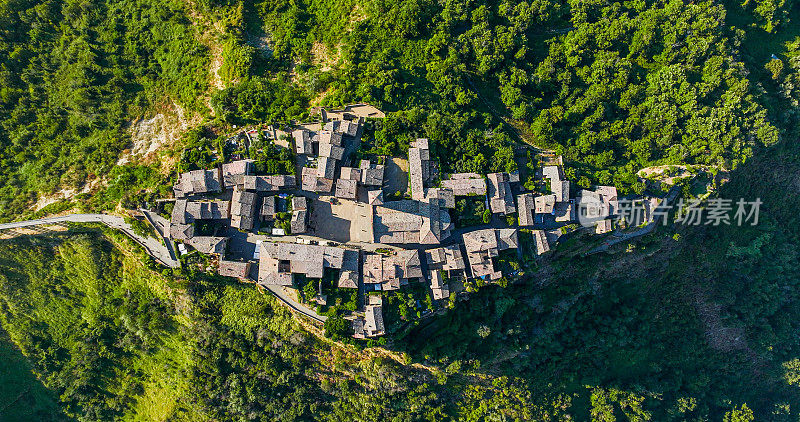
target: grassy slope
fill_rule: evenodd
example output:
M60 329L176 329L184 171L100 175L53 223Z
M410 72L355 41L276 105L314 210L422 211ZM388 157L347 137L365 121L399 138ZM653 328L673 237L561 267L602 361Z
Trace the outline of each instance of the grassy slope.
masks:
M52 391L48 390L36 376L30 364L5 331L0 328L0 380L0 419L7 421L27 421L31 420L48 421L63 420L67 419L57 404L57 397Z
M85 396L110 397L109 404L118 410L115 417L131 420L163 420L175 414L188 388L184 375L191 364L191 354L183 337L180 319L163 306L175 298L162 279L145 268L136 256L124 256L100 235L90 237L24 239L0 244L3 287L1 320L4 327L45 378L45 385L62 395L61 400L70 413L81 414L87 410L77 408L78 399ZM98 349L86 344L97 342ZM99 413L101 419L111 414Z

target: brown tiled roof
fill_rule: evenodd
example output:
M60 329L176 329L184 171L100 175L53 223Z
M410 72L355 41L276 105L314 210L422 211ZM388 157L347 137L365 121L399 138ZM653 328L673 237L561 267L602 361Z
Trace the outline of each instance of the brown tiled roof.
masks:
M247 190L259 192L272 192L288 188L293 188L295 185L295 177L292 175L264 175L260 176L250 175L234 175L229 178L230 184L241 190Z
M345 179L338 179L336 185L335 196L339 198L348 199L356 199L357 189L357 183L355 180Z
M581 190L577 198L578 208L578 212L582 213L581 217L593 219L602 219L608 217L610 214L610 201L604 200L604 197L600 194L596 192L587 190Z
M344 263L345 249L318 245L311 245L287 243L279 243L263 242L261 246L259 272L259 283L268 284L291 285L292 273L305 275L310 278L322 278L325 268L341 269Z
M241 279L247 279L249 275L251 264L250 262L243 262L224 260L219 260L218 271L219 275L238 278Z
M310 192L325 193L329 193L333 188L333 180L324 178L317 177L318 170L310 167L304 167L302 170L302 190Z
M497 280L502 277L502 273L494 268L494 264L492 258L498 256L500 250L518 247L517 233L517 229L484 229L465 233L463 236L465 248L473 277L480 278L487 278L490 280Z
M369 337L384 335L385 331L382 310L382 306L367 306L365 312L364 334Z
M493 213L509 214L516 211L509 181L509 177L507 173L492 173L487 175L488 180L489 180L487 192L489 196L490 208Z
M595 230L596 234L603 234L612 231L612 221L609 219L605 219L598 221Z
M254 222L256 210L256 203L257 197L255 193L235 189L232 197L231 206L231 226L243 230L251 230L254 226Z
M610 214L616 214L617 203L618 199L618 195L616 187L612 186L596 186L595 191L600 195L603 202L606 206Z
M556 202L554 209L555 221L560 222L567 222L572 221L575 219L573 203L571 202Z
M441 269L448 272L462 270L466 268L466 266L463 255L459 246L457 245L448 245L448 246L426 250L426 260L429 269Z
M317 178L324 178L333 180L335 174L336 160L328 157L319 157L317 163Z
M497 229L498 240L498 250L515 249L519 247L518 237L517 233L517 229L509 228L503 229Z
M320 157L327 157L331 158L335 160L342 160L344 153L344 148L340 146L332 145L333 144L320 143L320 147L319 152Z
M409 177L413 199L422 200L425 196L424 187L425 189L425 183L429 181L430 177L430 157L428 140L423 138L419 138L414 142L412 142L409 152Z
M540 255L549 251L549 245L546 234L544 230L533 230L532 232L535 244L537 254Z
M228 238L224 237L202 236L195 236L185 242L198 251L205 254L217 254L223 257Z
M351 137L355 137L357 135L358 125L357 123L345 120L341 120L338 131L343 134Z
M441 186L453 190L455 196L481 195L485 195L487 190L486 181L484 177L473 173L461 173L459 174L453 174L450 179L441 181Z
M392 256L385 256L381 254L366 254L364 258L363 269L363 279L365 284L372 285L381 285L382 290L395 290L400 288L401 283L407 282L410 278L418 278L422 277L422 271L419 251L415 250L403 250Z
M340 274L337 285L340 288L358 288L359 262L358 264L359 253L358 251L350 250L344 250Z
M565 202L569 201L570 191L570 182L566 180L560 181L551 181L551 191L555 194L557 202Z
M430 285L434 301L448 298L450 294L448 285L444 280L440 271L438 270L429 270Z
M198 201L176 200L172 215L172 222L176 224L190 224L197 220L216 220L228 218L230 213L230 202L221 200L211 201Z
M434 244L449 236L451 227L449 213L437 204L430 204L425 202L410 200L388 201L374 208L373 229L373 238L382 243L407 243Z
M428 202L434 201L438 201L439 205L445 208L455 208L455 196L452 190L448 188L430 188L426 190L425 200Z
M222 176L226 187L232 186L235 184L233 176L240 175L246 175L250 173L251 168L253 160L246 159L244 160L239 160L228 163L222 165Z
M397 277L403 279L417 278L422 277L422 273L420 255L418 250L413 249L411 250L404 250L398 251L394 258L394 262L397 268Z
M535 224L534 215L535 206L534 193L525 193L517 196L518 221L520 226L531 226Z
M544 166L542 172L544 178L551 179L551 181L556 181L563 180L560 170L558 166Z
M311 138L311 134L309 131L302 129L298 129L291 133L295 141L296 154L309 155L313 154L313 148Z
M383 185L384 171L384 165L376 165L371 167L363 168L362 166L362 183L366 186L376 186L380 187Z
M262 206L260 212L262 219L271 219L275 217L276 213L276 196L265 196L263 200Z
M371 190L367 192L368 199L368 203L371 205L382 205L383 203L383 190Z
M209 170L195 170L181 174L178 181L173 189L176 197L180 198L191 195L218 192L222 192L222 183L220 170L217 168Z
M551 194L549 195L543 195L535 197L534 201L535 203L535 213L540 214L548 214L553 212L556 200L555 195Z
M304 210L307 209L308 203L308 199L305 197L300 195L296 195L292 197L292 211L300 210Z
M340 179L344 179L351 180L360 181L361 179L362 170L358 168L348 167L344 166L340 168Z
M339 147L343 146L342 145L342 134L333 132L327 130L319 131L319 136L320 150L322 150L322 146L328 144L326 145L331 145Z
M303 209L299 210L293 210L290 225L292 234L297 234L306 232L307 228L307 210Z
M170 223L170 231L169 235L171 239L178 240L186 240L194 236L194 224L182 224Z

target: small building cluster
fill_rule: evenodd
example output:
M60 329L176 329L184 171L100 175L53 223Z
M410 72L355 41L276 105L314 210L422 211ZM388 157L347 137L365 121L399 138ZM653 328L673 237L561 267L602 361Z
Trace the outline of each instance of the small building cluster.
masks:
M490 209L492 213L498 213L504 215L510 214L516 212L511 186L512 182L519 183L519 175L516 173L492 173L487 175L488 182L488 188L487 192L489 199Z
M516 229L486 229L469 232L463 235L464 243L471 272L473 277L489 281L497 281L502 277L502 273L495 268L492 258L498 257L500 251L513 248L514 249L518 248L518 237Z
M262 242L260 246L258 278L258 284L265 285L292 286L295 275L302 275L308 278L323 278L325 268L339 270L338 285L353 285L353 269L352 264L358 260L358 251L336 247L317 245L276 242Z
M408 284L410 280L421 278L423 276L419 251L415 250L400 250L396 254L389 256L383 254L375 253L366 254L364 258L363 271L363 279L366 291L386 291L397 290Z
M409 175L410 199L388 200L383 194L385 167L368 159L350 163L350 158L359 145L365 119L383 115L373 107L361 104L331 111L321 110L325 124L301 126L288 135L272 128L262 136L277 143L279 139L298 156L301 181L290 175L254 175L253 160L238 159L213 169L195 170L181 174L174 186L175 199L168 235L180 243L181 251L188 245L203 253L217 255L218 274L252 281L271 289L295 286L301 279L325 279L338 288L368 292L361 313L350 314L355 337L364 338L385 334L380 292L395 291L414 282L427 282L434 300L448 300L472 280L499 283L508 267L503 264L515 250L520 255L520 230L506 226L504 218L454 237L450 213L459 197L478 197L492 214L504 216L517 214L519 226L532 236L527 240L539 255L549 252L554 230L577 219L591 218L597 221L595 232L604 233L613 229L611 217L617 209L617 189L602 185L593 190L581 190L571 199L570 183L558 165L545 165L541 172L546 194L521 191L519 174L502 172L489 174L459 173L440 178L438 164L431 154L431 142L423 137L413 141L409 149ZM252 233L256 229L278 220L294 234L315 233L319 201L342 205L357 202L358 218L371 218L372 227L364 226L355 229L380 247L369 253L360 245L335 246L329 242L300 237L291 242ZM248 131L241 141L251 144L259 141L259 131ZM314 300L325 304L326 298L320 293ZM285 233L276 227L271 234L278 236Z
M449 236L452 228L449 213L435 202L429 203L412 200L389 201L374 207L373 224L373 237L376 243L397 244L437 244Z

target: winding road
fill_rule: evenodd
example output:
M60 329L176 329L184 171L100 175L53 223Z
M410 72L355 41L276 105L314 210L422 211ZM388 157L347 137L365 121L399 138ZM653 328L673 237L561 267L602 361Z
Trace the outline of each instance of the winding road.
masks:
M143 247L148 254L161 264L171 268L180 268L180 262L176 259L175 252L172 248L172 242L165 236L168 231L168 222L158 215L145 210L140 210L150 223L156 230L161 238L160 240L153 237L143 237L136 234L133 229L122 217L104 214L74 214L0 224L0 231L64 223L98 223L103 224L111 228L120 230ZM262 286L271 292L292 310L304 315L317 322L323 323L328 318L318 314L311 309L301 304L290 295L280 286Z
M24 228L28 227L72 222L73 223L100 223L112 228L120 230L131 238L143 247L147 253L160 263L171 268L176 268L180 266L179 262L176 258L172 250L166 246L172 243L152 237L143 237L136 234L131 226L122 217L104 214L71 214L69 215L22 221L0 224L0 230L11 230Z

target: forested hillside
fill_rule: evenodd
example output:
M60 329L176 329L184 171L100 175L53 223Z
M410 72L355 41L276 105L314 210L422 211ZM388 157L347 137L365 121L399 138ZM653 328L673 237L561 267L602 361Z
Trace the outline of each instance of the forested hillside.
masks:
M767 116L767 109L796 95L793 80L781 83L790 68L787 55L771 61L770 54L786 54L781 43L762 44L776 49L743 56L740 46L749 36L791 40L782 31L797 29L788 18L793 2L733 5L733 13L722 3L557 1L471 3L455 1L215 2L38 2L18 0L2 4L2 86L0 172L5 182L0 188L0 215L7 219L24 212L36 198L64 188L80 187L92 180L106 180L121 151L130 145L129 122L169 104L204 117L206 127L226 130L230 124L265 121L275 123L308 117L308 106L365 101L393 113L375 136L376 147L387 153L401 154L415 135L431 138L445 171L493 171L515 169L511 148L516 141L553 149L573 162L571 176L581 184L614 183L624 191L643 189L634 176L638 168L654 164L699 163L731 169L753 154L753 148L776 143L782 135L773 118L794 122L794 116Z
M457 416L478 420L501 409L504 415L523 420L564 413L568 403L561 398L541 406L532 407L531 394L514 378L478 374L462 376L455 372L407 366L407 356L373 349L364 351L323 341L305 331L274 298L248 285L198 273L158 275L145 266L139 253L123 237L106 238L101 232L89 230L82 234L0 243L0 322L30 361L45 386L58 397L66 415L25 393L22 403L8 403L16 414L35 414L41 420L60 420L66 417L81 420L327 420L448 420ZM33 408L29 413L19 409L27 400ZM458 382L446 381L455 375Z
M204 108L203 99L208 83L208 52L197 40L182 4L174 1L43 1L11 0L0 4L0 159L0 213L6 219L24 211L38 195L46 195L62 188L75 188L109 173L130 140L124 128L127 122L162 102L175 101L189 111Z

